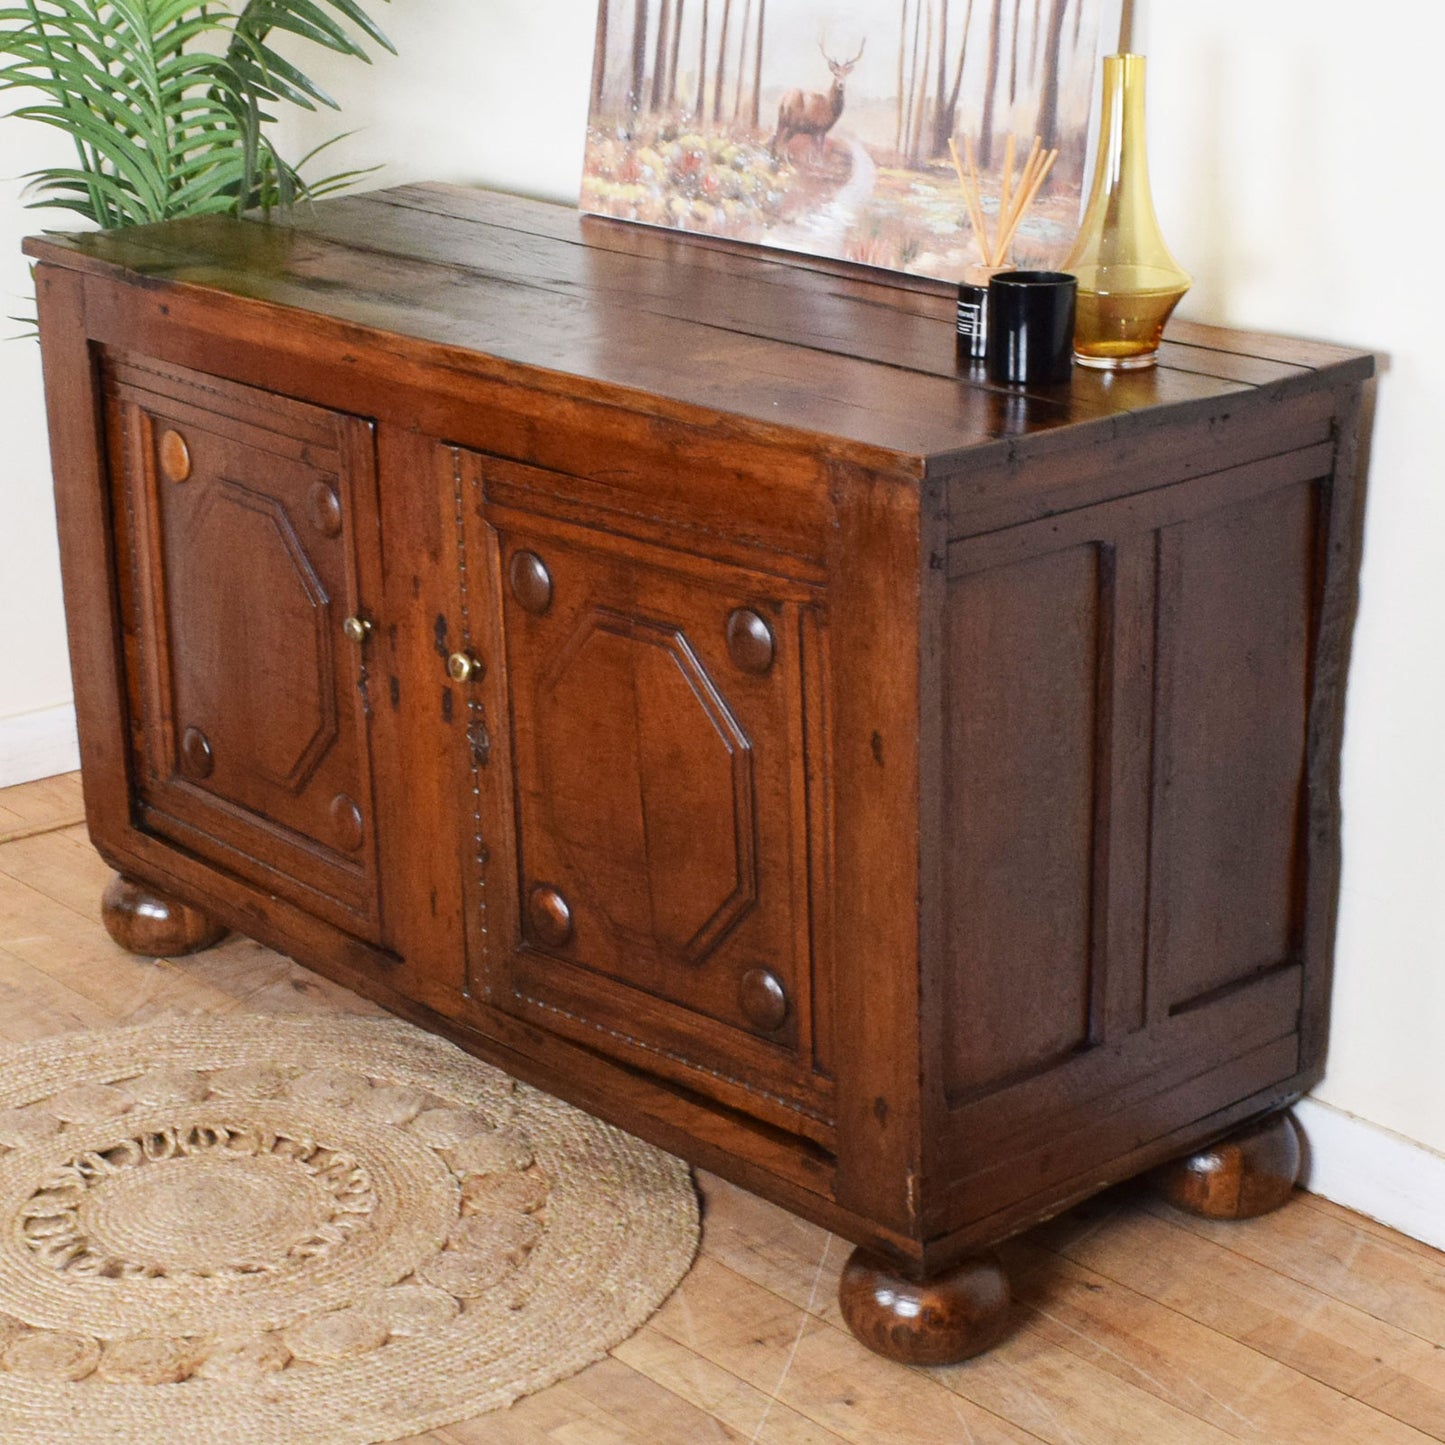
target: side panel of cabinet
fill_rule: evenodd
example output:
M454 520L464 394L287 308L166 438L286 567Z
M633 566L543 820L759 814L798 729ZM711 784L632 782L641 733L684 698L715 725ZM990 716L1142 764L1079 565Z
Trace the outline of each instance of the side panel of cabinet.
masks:
M826 1118L825 1040L815 1009L809 859L821 842L810 830L808 739L820 724L805 714L805 678L818 676L821 631L806 588L510 508L466 507L466 641L480 680L468 687L477 811L465 849L479 863L469 930L470 983L476 999L743 1105L804 1132L817 1132ZM488 460L460 452L458 464L476 496L484 494Z
M1331 460L1328 448L1315 448L1156 493L953 545L945 618L945 918L932 1046L939 1109L946 1120L945 1172L959 1187L942 1211L953 1219L983 1217L1051 1178L1067 1179L1073 1160L1106 1157L1109 1146L1082 1142L1115 1126L1129 1149L1295 1073L1304 958L1306 706L1310 684L1309 646L1320 586L1319 495Z
M362 569L376 569L374 451L369 423L140 358L114 357L106 367L107 430L118 532L131 706L134 805L140 825L245 878L258 882L362 938L381 937L368 731L370 704L365 645L344 635L343 620L361 614Z

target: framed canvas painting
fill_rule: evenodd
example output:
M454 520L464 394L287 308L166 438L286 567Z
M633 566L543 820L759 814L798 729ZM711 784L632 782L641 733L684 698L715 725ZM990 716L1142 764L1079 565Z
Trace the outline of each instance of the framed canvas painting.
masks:
M1016 266L1049 267L1063 259L1076 229L1086 174L1098 57L1117 48L1121 0L600 0L581 206L593 213L954 280L984 257L956 170L953 152L970 160L985 234L1038 139L1040 155L1057 149L1057 157L1017 230L1008 258Z

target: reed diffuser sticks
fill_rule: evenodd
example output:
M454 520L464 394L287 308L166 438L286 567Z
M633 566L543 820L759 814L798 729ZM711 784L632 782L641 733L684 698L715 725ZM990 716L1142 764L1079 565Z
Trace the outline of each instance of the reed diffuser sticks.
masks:
M1042 151L1040 138L1036 135L1017 179L1013 173L1016 154L1015 138L1011 133L1007 139L1003 170L1000 178L998 213L994 238L990 241L983 208L979 175L970 138L965 136L963 158L953 138L949 139L949 149L973 230L978 241L983 265L991 269L1003 267L1016 232L1058 156L1058 148Z

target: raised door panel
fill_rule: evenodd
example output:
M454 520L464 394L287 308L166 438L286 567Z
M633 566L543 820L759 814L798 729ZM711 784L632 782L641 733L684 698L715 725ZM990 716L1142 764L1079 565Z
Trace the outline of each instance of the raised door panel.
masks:
M145 827L272 889L361 936L378 937L379 923L369 756L366 645L345 635L344 622L361 614L356 554L358 526L366 533L375 507L368 424L176 368L119 358L110 367L108 394L112 460L131 565L127 577L138 808Z

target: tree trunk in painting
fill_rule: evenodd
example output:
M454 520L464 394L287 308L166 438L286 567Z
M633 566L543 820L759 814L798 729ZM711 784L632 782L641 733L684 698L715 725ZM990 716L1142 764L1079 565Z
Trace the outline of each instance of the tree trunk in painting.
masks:
M606 73L608 30L608 0L599 0L592 81L591 110L594 116L601 114Z
M677 105L677 77L685 0L675 0L671 51L668 65L667 104L671 109Z
M1022 0L1015 0L1013 12L1009 82L1009 102L1011 107L1017 102L1021 13Z
M740 123L742 116L742 101L745 85L747 42L751 17L752 0L745 0L744 10L738 46L736 66L736 80L732 118L734 125Z
M919 82L919 50L922 31L922 12L924 0L914 0L912 51L904 115L903 155L905 160L911 159L913 151L912 132L916 93Z
M930 156L937 156L945 153L947 134L945 127L945 100L947 88L948 13L952 0L940 0L937 69L931 143L929 149Z
M1001 13L1005 0L993 0L989 32L989 59L983 100L978 151L979 166L986 169L992 166L994 134L994 112L999 76L1001 52Z
M924 119L927 109L929 73L931 69L934 38L934 18L932 9L925 6L925 44L922 67L919 73L920 77L910 148L910 157L916 163L921 157Z
M958 105L967 54L967 47L973 8L973 0L968 0L963 23L958 58L941 125L943 132L943 148L947 149L947 142L952 136L956 128Z
M1060 57L1067 0L1052 0L1045 39L1044 64L1040 87L1039 115L1037 127L1043 149L1047 149L1057 144L1059 88L1060 84Z
M666 96L668 42L672 15L672 0L662 0L655 47L651 91L651 109L655 112L662 109Z
M902 156L905 110L905 79L907 52L907 30L909 11L909 0L902 0L900 8L900 33L897 68L896 103L895 153Z
M732 5L732 0L724 0L723 11L719 34L713 102L713 120L715 124L720 123L722 118L723 99L726 82L727 49Z
M695 112L697 122L700 126L705 118L706 109L707 45L709 0L702 0L701 21L701 28Z
M629 108L635 112L641 110L646 102L644 92L646 73L648 21L648 0L634 0L636 8L633 36L631 82L628 99Z
M760 124L761 78L764 49L764 28L766 0L758 0L758 14L756 36L756 49L750 123L754 130L758 129Z

